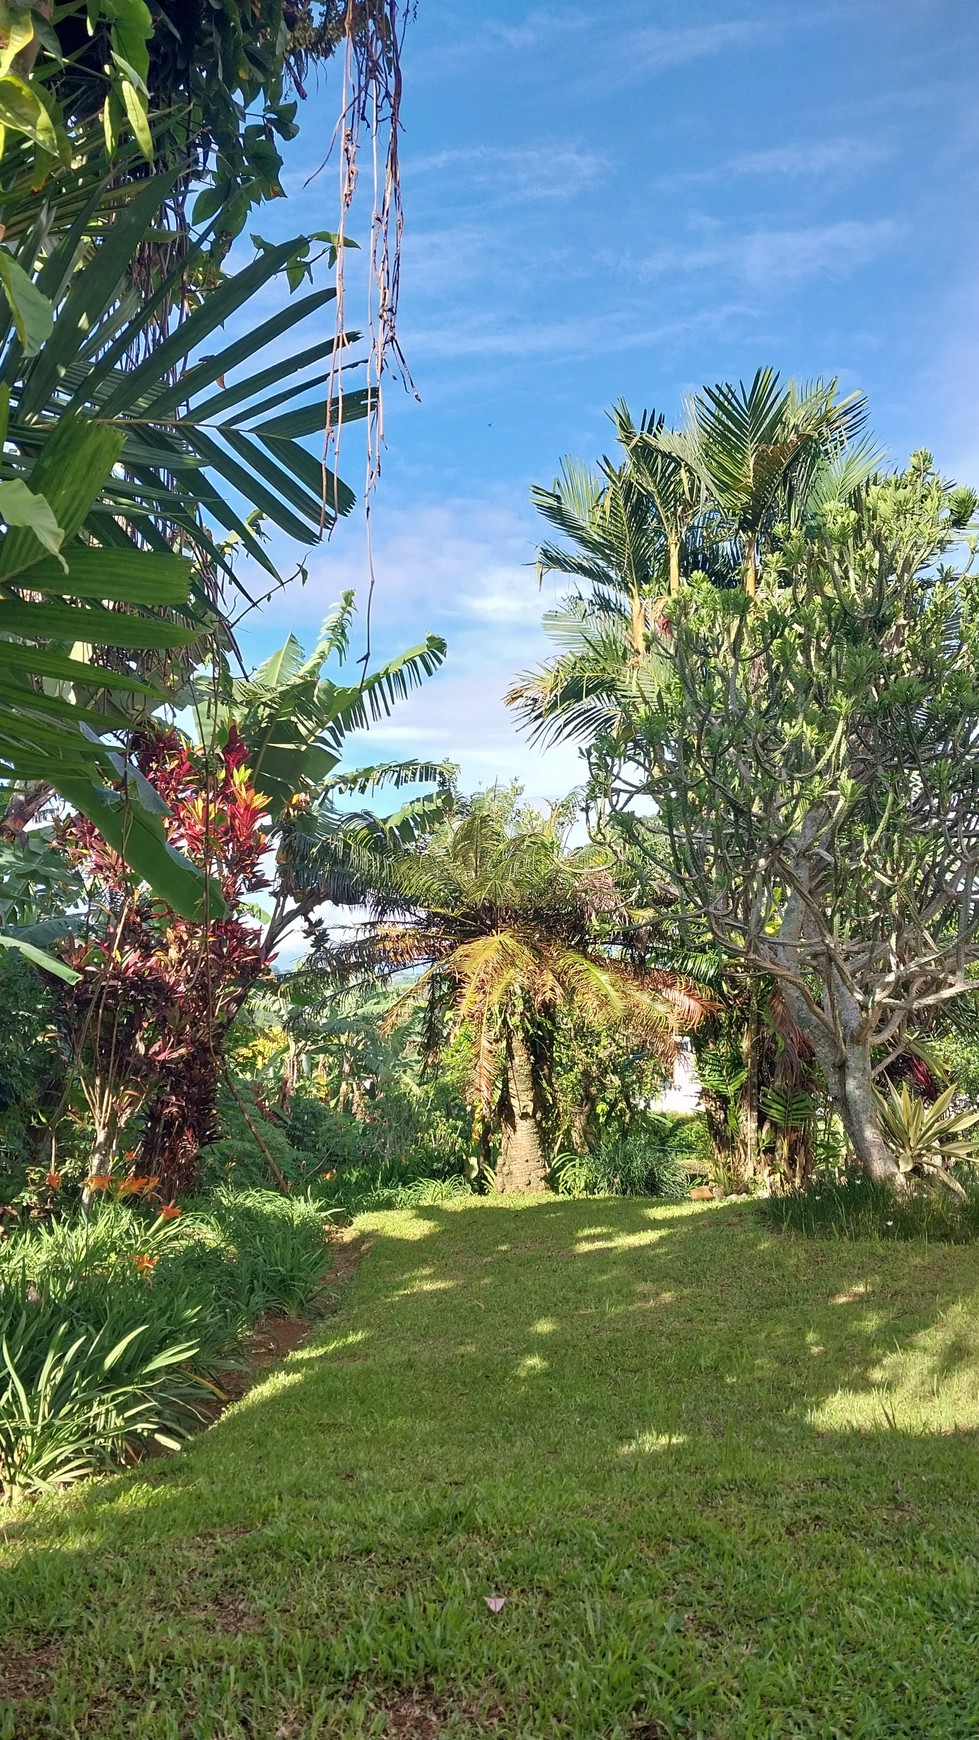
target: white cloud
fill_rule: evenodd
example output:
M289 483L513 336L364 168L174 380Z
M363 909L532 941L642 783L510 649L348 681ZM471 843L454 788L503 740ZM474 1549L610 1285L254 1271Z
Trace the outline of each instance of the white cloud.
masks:
M473 662L471 648L466 648L460 661L469 667L457 670L451 656L445 670L399 708L399 728L402 732L396 746L397 755L431 754L435 747L425 734L435 719L440 736L437 755L460 765L462 787L466 791L519 779L531 800L545 803L561 797L583 780L584 766L572 746L558 746L543 752L529 746L518 734L501 696L514 675L518 661L510 650L496 653L485 639L482 665ZM351 741L350 754L352 761L372 759L372 733L366 733Z
M449 149L407 160L405 167L407 177L453 171L468 189L492 189L509 200L569 198L602 181L609 171L609 161L595 152L570 146L545 144L533 146L479 146Z
M804 177L856 172L884 161L892 154L888 148L868 140L840 137L818 141L790 143L757 151L740 153L705 169L682 172L660 178L658 186L669 187L715 182L744 177Z
M897 241L901 227L891 218L871 220L842 220L831 224L778 228L759 227L738 234L724 233L705 221L700 227L706 238L664 247L647 256L641 269L648 278L685 273L722 272L754 292L783 291L816 277L840 278L874 259Z
M646 298L634 309L607 309L562 321L505 318L493 325L483 322L441 321L403 327L406 349L413 358L437 360L465 357L576 358L607 354L668 343L701 332L718 332L727 328L732 317L744 313L743 304L713 299L701 309L689 309L672 319L650 322ZM636 287L642 291L642 280L660 268L660 255L634 268ZM694 270L705 250L698 247L683 253L683 266ZM692 267L691 253L698 255Z
M551 652L539 620L563 586L556 580L539 590L533 566L538 530L533 516L494 500L458 498L406 508L394 508L381 498L374 508L373 536L376 585L372 616L372 665L419 641L427 630L445 634L449 655L441 671L397 706L391 718L349 741L348 760L356 762L415 755L458 762L464 790L519 778L533 800L560 798L583 778L583 766L574 748L558 747L542 753L526 744L502 698L516 674ZM306 586L287 595L289 624L308 644L331 602L347 587L357 588L362 608L367 581L362 527L351 522L341 527L333 542L312 556ZM247 660L265 655L271 635L257 622L244 649ZM364 649L363 617L353 627L350 670Z

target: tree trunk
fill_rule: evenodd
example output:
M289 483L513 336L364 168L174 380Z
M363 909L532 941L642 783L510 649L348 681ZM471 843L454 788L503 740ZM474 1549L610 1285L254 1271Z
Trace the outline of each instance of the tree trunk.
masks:
M513 1031L508 1038L506 1074L508 1105L503 1124L501 1147L496 1170L496 1186L501 1192L513 1194L544 1191L547 1187L548 1179L537 1117L531 1056L523 1036Z
M838 1042L813 1017L794 987L786 986L786 997L792 1014L811 1042L831 1100L841 1121L852 1152L867 1177L900 1193L906 1190L906 1181L882 1133L877 1113L873 1084L871 1046L858 1038L854 1007L854 1019L844 1022ZM837 985L836 996L837 1009L849 1000Z
M218 1058L215 1052L204 1045L195 1047L162 1071L158 1087L146 1110L141 1148L141 1163L147 1172L158 1177L160 1197L171 1202L179 1194L193 1192L199 1181L199 1149L217 1137L220 1127L217 1109L219 1074Z
M748 1178L753 1179L757 1173L759 1156L759 1039L757 1013L757 995L753 986L750 998L743 1042L743 1052L746 1070L744 1089L744 1131L745 1165Z
M906 1190L906 1181L881 1131L874 1098L870 1049L853 1045L847 1049L840 1072L841 1080L838 1092L831 1093L854 1154L866 1175L875 1182L886 1184L897 1192Z
M807 1036L855 1158L868 1178L903 1194L908 1184L881 1131L874 1093L870 1035L857 999L827 951L823 961L821 1005L827 1020L821 1021L790 976L782 981L786 1004L799 1029ZM800 883L789 899L779 934L778 952L786 964L798 964L799 943L804 939L812 946L820 941L811 908L812 876L813 849L820 844L825 852L832 839L832 819L824 806L814 804L798 833L796 865Z

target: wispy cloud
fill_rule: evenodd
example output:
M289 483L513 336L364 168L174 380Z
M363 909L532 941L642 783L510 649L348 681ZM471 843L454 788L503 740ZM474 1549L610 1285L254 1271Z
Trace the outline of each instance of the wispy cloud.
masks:
M783 292L817 277L840 279L875 259L898 240L902 227L889 217L872 220L842 220L830 224L792 227L757 227L744 232L709 235L706 239L671 244L648 255L641 268L647 279L666 275L716 273L721 272L755 292Z
M368 762L383 754L433 756L459 762L465 787L520 778L533 798L559 797L581 779L581 764L572 748L541 752L526 745L502 699L515 674L551 651L539 621L560 593L558 581L539 589L532 566L538 530L530 508L520 511L492 499L461 497L398 509L381 504L375 509L374 560L376 575L372 636L375 662L417 642L425 630L444 632L450 649L444 668L395 709L393 716L351 743L351 759ZM307 586L290 597L290 624L309 643L318 621L342 589L353 585L363 597L367 573L362 528L349 523L328 548L311 558ZM354 629L352 658L362 651L363 623Z
M753 43L769 31L770 25L758 19L745 18L700 25L685 25L674 27L650 26L625 32L620 43L619 74L631 79L662 71Z
M406 176L450 172L469 189L497 191L508 198L543 199L569 198L598 183L608 174L609 164L606 158L592 151L568 146L543 144L536 146L503 147L486 145L446 150L407 160Z
M495 325L485 321L421 324L405 328L405 343L412 357L424 362L464 358L506 358L568 360L641 349L671 343L698 333L722 333L747 309L744 301L712 298L709 304L699 309L688 308L674 318L651 322L645 303L633 309L614 308L561 321L502 318ZM645 261L635 272L637 286L660 268Z
M536 7L531 9L524 18L513 22L498 20L485 20L481 27L489 38L513 50L530 49L564 36L580 34L595 27L594 14L586 11L561 8Z
M754 177L792 178L855 173L887 160L891 153L887 147L866 139L841 137L818 141L790 143L758 151L740 153L703 169L686 171L659 178L657 186L678 186L727 181L733 178Z

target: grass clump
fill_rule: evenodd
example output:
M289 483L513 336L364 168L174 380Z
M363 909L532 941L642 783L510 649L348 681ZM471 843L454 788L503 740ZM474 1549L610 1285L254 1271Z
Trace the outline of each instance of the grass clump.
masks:
M894 1241L928 1240L941 1243L970 1244L979 1240L979 1182L969 1174L960 1180L962 1195L939 1183L912 1180L907 1193L899 1197L885 1185L875 1183L859 1172L836 1179L815 1179L807 1188L767 1198L763 1206L768 1221L779 1230L811 1238Z
M571 1153L559 1156L553 1167L554 1182L559 1194L571 1197L632 1196L678 1201L689 1196L691 1166L696 1164L688 1119L649 1117L625 1134L616 1136L584 1154Z
M221 1391L220 1380L254 1320L265 1313L298 1314L314 1300L327 1264L323 1213L310 1202L255 1191L225 1192L183 1211L165 1210L159 1215L114 1199L97 1203L90 1218L17 1227L0 1246L0 1495L13 1498L68 1483L139 1455L154 1443L172 1449L197 1426Z

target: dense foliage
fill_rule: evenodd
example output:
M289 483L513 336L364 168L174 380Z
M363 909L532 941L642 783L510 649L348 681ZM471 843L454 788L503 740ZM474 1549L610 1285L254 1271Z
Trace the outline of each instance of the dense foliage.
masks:
M400 46L407 9L394 0L260 0L195 8L164 0L70 0L60 7L0 6L0 1478L7 1496L54 1486L180 1440L220 1397L220 1370L259 1313L303 1308L322 1276L324 1217L512 1191L679 1199L725 1191L773 1193L775 1224L787 1230L971 1238L979 1084L975 1042L979 947L979 618L973 572L977 495L942 478L925 452L891 473L865 433L867 404L827 383L783 385L771 369L694 394L680 423L613 409L617 453L593 470L572 460L533 499L548 525L538 569L566 575L573 590L545 620L557 654L511 687L513 714L538 742L575 741L585 761L582 792L538 811L513 788L462 796L453 766L424 760L369 762L348 744L439 671L447 646L432 634L385 663L349 670L355 594L344 593L308 654L293 634L250 672L236 663L237 614L254 606L243 564L276 592L285 581L271 550L314 547L355 501L335 470L339 428L365 419L368 492L379 474L381 380L397 350ZM282 146L296 133L308 76L341 59L341 190L334 228L246 251L240 238L256 207L281 195ZM373 133L370 346L355 389L343 306L346 235L363 127ZM338 909L353 905L364 921L338 935Z

